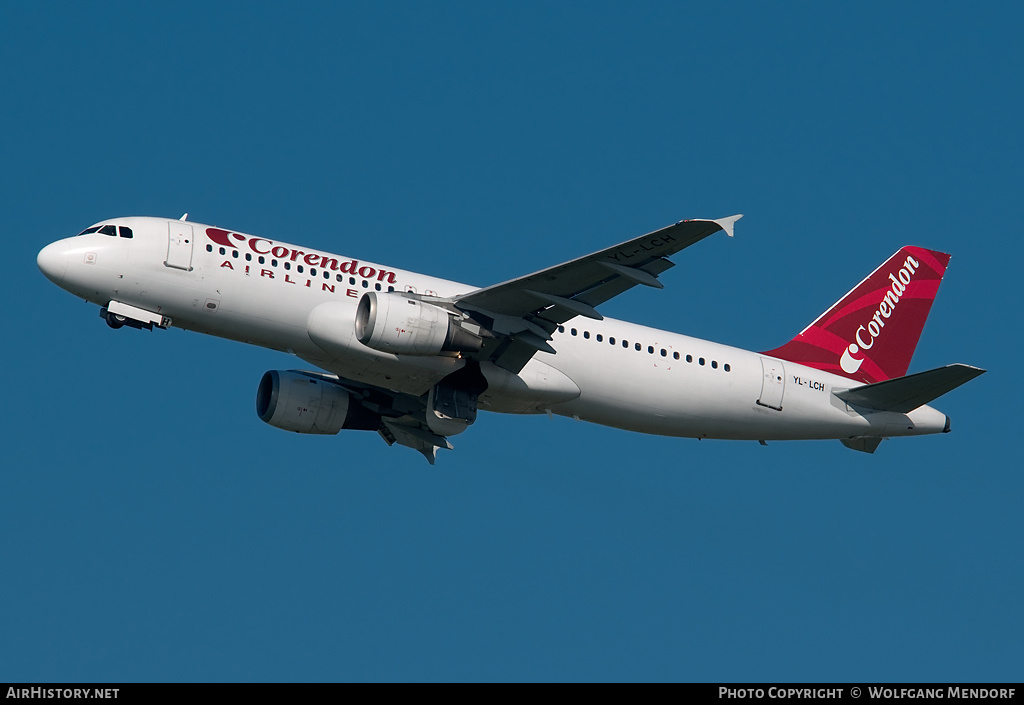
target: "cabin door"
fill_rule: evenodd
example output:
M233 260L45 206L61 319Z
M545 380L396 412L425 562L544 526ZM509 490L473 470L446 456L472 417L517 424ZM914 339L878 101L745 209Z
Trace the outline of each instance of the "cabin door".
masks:
M186 222L172 220L169 224L169 236L167 256L165 266L191 271L192 267L193 244L194 238L192 225Z
M757 401L759 405L781 411L785 386L785 369L782 361L761 357L763 373L761 394Z

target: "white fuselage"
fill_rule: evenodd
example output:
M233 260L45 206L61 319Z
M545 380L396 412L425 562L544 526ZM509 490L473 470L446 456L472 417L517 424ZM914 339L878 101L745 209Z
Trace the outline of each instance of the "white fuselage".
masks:
M358 300L365 292L394 290L449 298L472 291L475 287L272 240L233 233L217 243L206 234L208 225L142 217L103 221L132 228L132 239L93 233L59 241L40 252L40 265L51 279L72 293L102 306L113 300L171 318L173 326L292 353L339 376L418 397L462 364L456 356L398 356L366 347L354 338L353 325ZM485 362L481 368L490 386L480 397L480 408L507 413L555 413L618 428L660 435L751 440L835 438L913 435L942 432L947 422L945 415L926 405L910 413L874 412L849 406L833 395L833 391L859 386L858 382L791 362L695 338L607 318L601 321L577 317L558 329L551 343L557 354L538 352L518 376ZM318 345L309 337L312 325L332 330L332 346Z

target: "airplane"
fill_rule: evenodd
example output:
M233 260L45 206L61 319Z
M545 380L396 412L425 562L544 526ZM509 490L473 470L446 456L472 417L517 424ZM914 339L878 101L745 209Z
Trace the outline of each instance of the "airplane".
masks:
M703 439L769 440L836 439L852 449L872 454L884 438L950 432L950 418L927 404L985 371L959 363L907 375L910 361L951 255L915 246L903 247L784 346L758 353L602 316L596 307L638 285L663 289L659 276L675 265L667 258L718 232L732 236L738 216L685 220L568 262L482 288L187 220L182 218L129 217L104 220L71 237L46 245L36 259L43 274L62 289L100 306L100 315L112 329L180 328L292 353L318 370L270 370L261 377L255 398L258 417L272 426L297 433L338 434L342 429L376 431L387 444L413 448L434 465L438 449L453 449L449 439L473 425L480 409L502 413L558 415L642 433Z

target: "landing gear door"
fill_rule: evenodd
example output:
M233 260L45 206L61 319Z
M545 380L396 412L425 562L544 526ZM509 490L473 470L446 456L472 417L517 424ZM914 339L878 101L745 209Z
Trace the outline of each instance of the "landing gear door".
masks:
M164 264L168 267L191 271L192 267L192 261L194 237L192 225L186 222L172 220L169 224L169 236L167 256Z
M757 401L758 405L781 411L785 385L785 369L782 361L761 357L763 373L763 378L761 394Z

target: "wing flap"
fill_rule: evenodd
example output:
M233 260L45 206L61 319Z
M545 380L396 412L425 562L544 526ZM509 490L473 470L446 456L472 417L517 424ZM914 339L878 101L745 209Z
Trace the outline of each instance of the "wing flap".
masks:
M400 419L383 418L381 427L378 432L388 445L397 444L414 449L421 453L431 465L435 465L436 453L438 448L452 449L453 447L445 437L436 435L427 429L419 422L404 422Z
M664 285L653 275L643 269L621 265L608 261L599 261L600 265L636 283L659 289L663 289Z
M835 396L851 404L876 410L907 413L926 404L982 374L986 370L958 363L927 371L854 388L835 392Z

